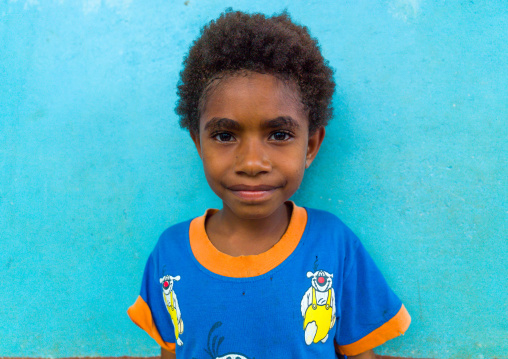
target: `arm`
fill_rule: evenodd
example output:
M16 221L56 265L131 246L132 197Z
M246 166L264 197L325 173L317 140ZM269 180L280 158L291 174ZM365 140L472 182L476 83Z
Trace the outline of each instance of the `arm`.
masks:
M363 353L353 356L348 356L348 359L376 359L376 356L372 349Z
M306 292L303 297L301 303L301 312L303 317L305 317L306 311L308 307L312 300L312 287L310 287Z
M178 300L175 292L173 291L172 295L173 295L174 306L176 310L177 314L177 321L180 321L181 319L181 314L178 303Z
M176 359L176 354L172 353L165 349L161 348L161 359Z

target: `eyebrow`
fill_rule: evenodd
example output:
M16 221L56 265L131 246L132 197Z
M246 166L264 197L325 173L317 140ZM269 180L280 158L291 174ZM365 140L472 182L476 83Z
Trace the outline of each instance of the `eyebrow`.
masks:
M243 127L236 121L231 119L214 117L204 125L204 130L212 132L223 130L239 130ZM279 116L277 118L265 121L262 126L262 128L273 129L284 128L288 128L294 130L299 128L300 126L292 117L288 116Z
M299 128L300 126L292 117L288 116L280 116L274 119L270 120L269 120L264 123L263 127L271 129L284 128L288 128L294 130Z
M214 132L220 130L239 130L241 127L239 123L238 122L231 119L225 118L219 118L215 117L205 124L204 129L206 131Z

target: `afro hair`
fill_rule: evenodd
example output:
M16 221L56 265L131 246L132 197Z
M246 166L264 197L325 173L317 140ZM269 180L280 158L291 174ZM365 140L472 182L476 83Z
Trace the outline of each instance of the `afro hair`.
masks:
M212 81L237 73L249 71L273 75L285 81L292 81L297 86L301 101L308 114L310 134L318 128L326 125L332 114L331 100L335 87L332 70L321 54L317 40L311 37L306 27L295 24L286 12L270 17L260 14L248 14L227 9L219 18L205 26L190 48L188 55L184 60L177 91L179 98L175 112L180 116L180 126L194 133L199 133L199 121L206 94Z

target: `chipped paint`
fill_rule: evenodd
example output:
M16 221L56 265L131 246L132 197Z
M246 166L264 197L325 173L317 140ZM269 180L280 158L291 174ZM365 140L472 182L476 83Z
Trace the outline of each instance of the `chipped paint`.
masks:
M416 18L420 10L420 7L422 0L391 0L389 3L389 10L392 15L396 18L402 20L406 22L409 20Z
M116 10L117 11L126 11L130 6L133 0L83 0L83 11L85 15L99 12L102 6L106 6L107 8Z

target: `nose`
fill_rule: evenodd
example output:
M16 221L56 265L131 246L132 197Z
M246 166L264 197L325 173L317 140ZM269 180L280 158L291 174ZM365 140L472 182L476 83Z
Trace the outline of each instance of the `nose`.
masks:
M245 139L239 146L236 158L236 172L246 174L250 176L255 176L262 173L269 173L272 169L272 165L265 147L261 140L253 139Z

